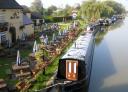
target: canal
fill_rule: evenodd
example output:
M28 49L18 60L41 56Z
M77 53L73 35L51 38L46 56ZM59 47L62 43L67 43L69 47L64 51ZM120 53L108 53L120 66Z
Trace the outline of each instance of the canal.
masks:
M128 17L127 17L122 21L118 21L118 23L112 25L111 27L107 28L106 27L106 31L98 33L96 37L96 43L94 55L93 65L92 69L92 73L90 83L89 92L128 92Z

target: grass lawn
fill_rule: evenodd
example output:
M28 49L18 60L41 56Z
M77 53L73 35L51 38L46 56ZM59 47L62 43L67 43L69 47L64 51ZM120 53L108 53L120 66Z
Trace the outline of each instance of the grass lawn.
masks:
M7 72L6 74L7 70L11 68L11 62L12 64L13 60L8 60L5 58L0 58L0 78L4 78L3 79L7 78Z
M50 76L54 76L53 75L56 70L58 65L58 61L60 57L57 57L53 62L52 64L48 66L46 70L46 74L44 76L43 72L39 75L36 82L30 90L29 88L29 92L33 92L34 90L38 90L43 88L47 86L46 85L47 81L52 77Z
M8 82L6 83L13 84L17 83L17 80L13 81L15 80L8 80L8 77L7 72L10 71L11 71L12 63L15 63L16 61L16 57L12 59L6 58L8 57L2 57L4 58L0 57L0 78L3 79L4 79ZM28 57L28 56L32 51L32 47L34 46L32 46L28 49L24 50L20 50L21 59L22 58ZM47 33L47 34L49 38L50 41L52 38L52 36L53 32L49 32L51 33ZM35 33L37 37L37 39L36 37L37 43L41 43L37 32ZM50 70L48 71L47 72L48 75L49 73L51 69L48 68L47 70ZM54 32L57 36L58 32L58 31L54 31ZM57 66L56 62L55 65L56 66ZM48 78L44 76L46 79ZM51 67L52 69L52 66L48 66Z
M12 59L5 57L1 58L3 57L0 57L0 79L2 79L7 80L5 81L9 84L13 84L14 85L19 81L15 80L9 80L8 78L8 74L7 76L8 72L11 72L12 63L13 65L16 61L16 57L15 57ZM24 58L27 56L28 56L28 54L32 52L32 48L25 50L20 50L21 57Z
M56 58L55 59L52 64L47 67L46 71L46 75L42 75L44 74L42 73L38 76L37 81L34 85L30 92L33 90L38 89L40 89L46 87L46 83L53 75L57 69L58 65L58 61L60 57L61 59L61 55ZM6 57L1 58L0 56L0 78L5 79L8 84L10 84L14 85L19 81L15 80L9 80L8 77L7 72L10 71L11 71L12 62L13 63L17 62L16 61L16 57L13 59L9 59ZM33 46L32 46L28 49L24 50L20 50L20 54L22 58L28 57L29 53L33 52L32 51ZM66 26L70 24L67 24L61 23L61 29L66 28L68 27ZM47 34L50 40L52 39L52 35L53 33L49 32L51 33L48 33ZM37 38L36 37L37 43L40 43L40 40L38 36L38 32L37 34L36 32ZM63 52L65 52L67 49L68 48L71 46L72 42L70 42L70 44L65 49ZM57 36L58 32L58 31L54 31L54 32ZM50 34L51 34L50 36L49 34Z

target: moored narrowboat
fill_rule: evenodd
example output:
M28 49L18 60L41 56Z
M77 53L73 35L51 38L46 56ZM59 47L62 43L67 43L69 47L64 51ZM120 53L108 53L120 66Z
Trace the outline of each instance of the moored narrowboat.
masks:
M59 60L59 64L57 74L55 81L55 85L56 84L58 83L63 84L62 90L64 90L59 92L78 92L75 90L78 90L82 88L83 88L87 90L88 88L91 72L93 57L94 45L95 47L94 41L94 37L93 32L88 32L83 34L75 41L75 42L63 57Z

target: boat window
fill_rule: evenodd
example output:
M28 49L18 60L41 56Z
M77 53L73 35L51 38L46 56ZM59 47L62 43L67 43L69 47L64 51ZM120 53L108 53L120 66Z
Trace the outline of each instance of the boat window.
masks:
M76 73L76 63L74 63L74 73Z
M66 79L71 80L77 80L78 78L78 61L74 60L66 60Z
M71 73L71 62L69 62L69 68L68 66L69 70L69 73Z

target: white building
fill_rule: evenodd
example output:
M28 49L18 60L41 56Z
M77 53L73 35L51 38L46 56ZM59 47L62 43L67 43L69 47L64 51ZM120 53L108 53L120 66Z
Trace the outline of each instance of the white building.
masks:
M27 36L28 36L33 34L34 32L33 23L27 16L23 14L23 8L14 0L0 0L0 44L6 41L7 40L11 41L9 42L15 44L17 40L18 39L20 38L21 39L24 32Z

